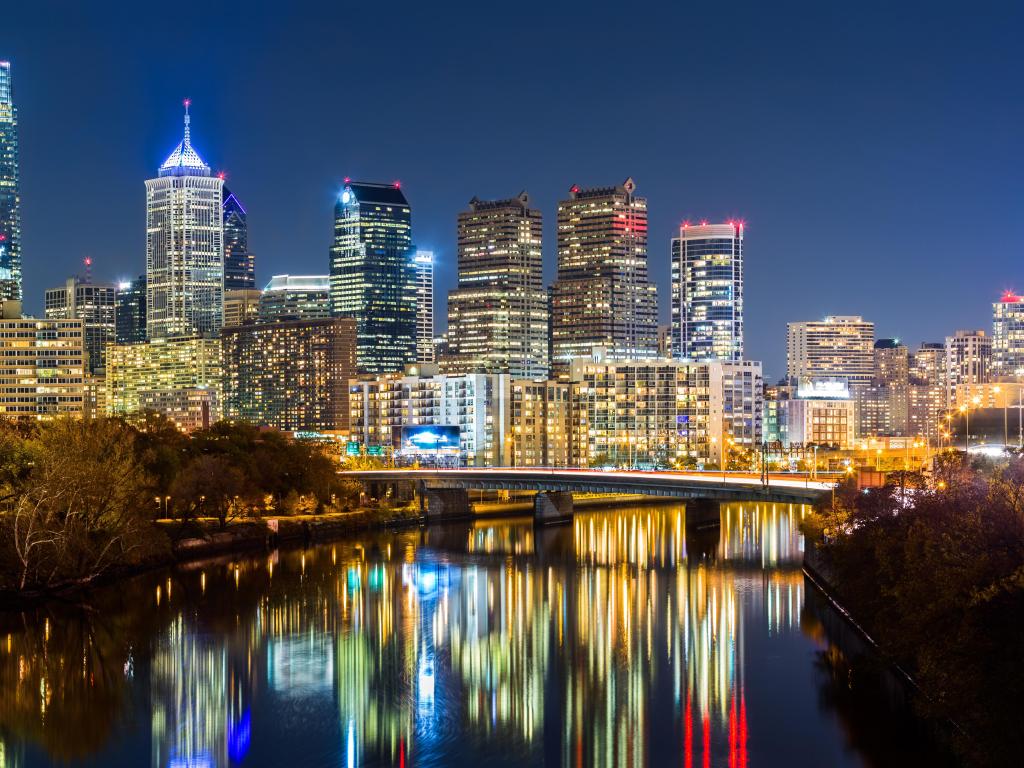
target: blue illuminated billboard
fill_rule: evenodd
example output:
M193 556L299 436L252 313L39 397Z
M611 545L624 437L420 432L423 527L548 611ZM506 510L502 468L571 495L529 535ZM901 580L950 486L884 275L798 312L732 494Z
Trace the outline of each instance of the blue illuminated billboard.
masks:
M401 426L399 450L408 453L432 453L457 452L460 448L460 431L458 426L448 425L417 425L413 426Z

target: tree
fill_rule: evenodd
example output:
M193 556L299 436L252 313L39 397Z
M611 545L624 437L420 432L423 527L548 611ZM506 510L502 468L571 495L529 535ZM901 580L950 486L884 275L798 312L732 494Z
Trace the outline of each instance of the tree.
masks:
M225 456L201 455L191 460L176 477L171 488L171 494L183 519L206 516L216 517L222 530L229 520L239 516L252 501L245 498L249 486L244 473Z

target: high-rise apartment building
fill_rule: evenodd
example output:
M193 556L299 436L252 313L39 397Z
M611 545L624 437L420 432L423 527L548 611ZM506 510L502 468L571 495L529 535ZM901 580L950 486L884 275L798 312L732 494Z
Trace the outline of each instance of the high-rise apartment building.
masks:
M858 434L865 436L903 436L909 433L909 353L907 347L896 339L880 339L875 342L873 351L874 373L870 385L859 392L858 403L859 407Z
M285 275L274 275L266 285L260 298L258 313L258 322L265 323L283 320L313 319L330 317L330 278L326 275L303 276Z
M41 420L65 416L82 417L85 403L85 353L82 320L75 319L0 318L0 418Z
M134 417L147 410L163 413L185 432L207 427L220 418L222 383L222 352L219 338L192 337L172 339L157 338L142 344L111 345L107 349L107 365L105 381L105 402L108 415Z
M238 198L225 186L223 192L223 205L224 291L251 289L255 289L255 259L248 246L247 213Z
M946 386L947 374L945 345L941 343L929 343L925 342L910 357L909 416L909 434L915 436L923 436L938 446L939 428L943 412L948 406L946 400Z
M334 243L330 256L330 290L332 316L354 317L357 322L357 363L361 371L372 373L401 371L405 365L416 361L417 319L417 296L415 254L411 233L411 212L409 204L399 185L347 181L335 205Z
M988 383L992 377L993 338L987 335L984 330L957 330L953 336L947 337L945 341L946 361L946 407L953 407L956 401L956 389L964 385L974 385Z
M590 355L594 347L604 347L615 359L655 358L657 350L657 287L648 280L647 255L647 200L635 195L635 183L629 178L620 186L590 189L571 187L570 198L559 203L557 226L558 271L550 299L552 364L565 367L572 358Z
M147 338L146 331L146 275L141 275L135 280L122 282L118 285L115 300L115 340L117 344L132 344L144 342Z
M416 326L416 357L418 363L434 363L434 255L432 251L418 250L414 258L416 273L416 295L417 303Z
M323 318L285 321L223 328L222 332L225 417L286 430L349 430L349 381L355 374L355 320L351 318Z
M86 355L86 369L90 375L99 375L103 372L105 357L105 347L116 340L115 314L116 310L116 285L96 282L76 276L68 279L63 286L47 289L44 295L44 315L48 320L65 319L80 319L83 323L84 343Z
M210 168L192 147L190 139L190 119L186 102L183 140L160 167L157 179L146 180L147 334L150 339L183 337L197 335L216 336L223 322L224 242L223 179L211 175Z
M690 360L739 360L743 358L743 265L744 225L740 221L722 224L681 225L679 237L672 239L672 303L671 312L673 331L672 350L675 357Z
M22 299L20 202L19 181L19 159L17 125L17 110L13 101L11 71L11 64L6 61L0 61L0 301Z
M1024 379L1024 298L1007 290L997 302L993 302L992 366L991 375L994 380L1007 381Z
M548 316L547 295L543 286L542 241L542 216L539 210L530 207L526 192L515 198L493 201L470 200L469 209L458 215L458 287L449 293L448 308L449 342L449 364L461 370L511 374L515 378L546 378L548 374Z
M788 324L787 345L787 377L794 382L806 380L833 380L846 382L854 396L857 389L869 386L874 374L874 324L858 316L829 316L820 321L793 322Z

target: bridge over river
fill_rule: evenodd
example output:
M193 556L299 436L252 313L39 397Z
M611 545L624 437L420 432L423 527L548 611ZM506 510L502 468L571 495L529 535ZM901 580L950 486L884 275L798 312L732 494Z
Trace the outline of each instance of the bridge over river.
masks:
M340 473L366 484L415 483L427 521L472 517L468 491L475 490L537 491L534 501L534 516L538 523L562 522L572 518L573 508L572 493L605 494L638 494L688 500L688 522L699 523L717 522L720 502L757 501L788 503L811 503L834 488L834 483L801 477L773 474L765 478L758 474L737 472L609 471L592 469L530 468L499 468L360 470Z

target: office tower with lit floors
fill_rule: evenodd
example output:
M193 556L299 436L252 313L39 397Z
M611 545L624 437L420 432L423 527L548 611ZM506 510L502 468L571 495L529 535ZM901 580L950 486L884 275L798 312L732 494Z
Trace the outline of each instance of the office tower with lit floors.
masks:
M224 257L223 179L212 175L209 167L192 147L190 133L189 101L185 101L184 138L160 167L157 178L146 181L147 335L149 339L218 335L223 321Z
M115 298L115 340L117 344L132 344L146 342L146 275L141 275L136 279L119 283Z
M19 180L19 154L17 128L17 110L14 104L10 62L0 60L0 301L13 300L18 301L22 299L20 203Z
M417 275L411 231L411 208L399 184L382 184L346 181L335 205L334 243L330 253L330 299L332 316L356 318L357 326L357 364L361 372L378 373L399 371L417 359Z
M252 290L256 289L255 272L255 259L248 246L247 212L234 193L224 186L223 197L224 287L224 291L239 290Z
M1024 297L1007 290L993 305L992 361L991 374L994 381L1017 381L1024 380Z
M595 347L602 347L613 357L619 359L654 358L657 353L657 290L648 278L647 251L647 201L636 195L634 180L628 179L619 186L589 189L572 186L569 198L559 202L557 224L557 278L551 289L551 336L552 364L566 369L571 358L589 356Z
M468 209L458 215L458 287L449 293L448 310L450 364L460 370L511 374L515 378L531 379L546 378L548 374L548 319L547 296L543 284L542 245L542 216L540 211L530 207L526 192L512 199L492 201L471 200Z
M257 319L261 324L283 320L312 319L330 317L330 280L328 275L301 276L297 275L274 275L264 288L260 297Z
M744 223L709 224L703 222L696 225L683 223L678 236L672 240L672 264L671 268L672 300L671 313L673 329L672 350L674 357L690 360L740 360L743 356L743 267Z
M435 358L434 345L434 255L432 251L418 250L415 255L417 308L416 325L416 346L417 362L424 363L433 363Z
M816 380L831 380L846 382L853 393L870 385L874 375L874 324L858 316L829 316L819 321L790 322L787 329L787 377L794 382Z
M44 296L44 314L47 320L66 319L82 319L87 372L91 375L100 375L104 368L106 345L116 341L116 286L111 283L93 283L88 273L86 278L75 276L68 279L64 285L46 290Z

